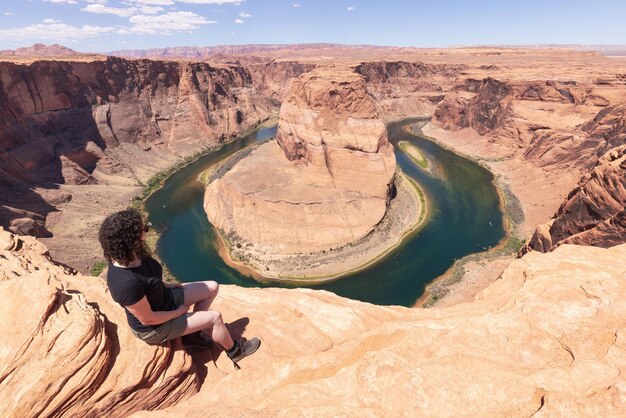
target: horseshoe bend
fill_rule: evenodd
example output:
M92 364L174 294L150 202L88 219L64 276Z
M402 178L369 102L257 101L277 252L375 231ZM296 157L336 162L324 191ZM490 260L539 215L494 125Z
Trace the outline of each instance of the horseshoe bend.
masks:
M556 47L394 48L315 44L123 51L113 56L84 55L59 46L2 51L0 58L0 288L6 300L0 305L0 416L10 416L593 416L626 415L626 273L623 261L626 256L626 80L624 58L609 58L597 51ZM394 149L389 127L415 117L403 130L479 164L492 173L507 233L501 241L463 254L428 286L421 301L429 308L375 305L308 288L254 288L222 283L215 304L233 335L258 336L264 343L236 371L221 348L186 349L178 338L153 347L136 338L127 325L124 310L111 299L104 273L91 269L102 260L96 232L106 215L142 201L159 187L182 187L171 199L172 210L191 188L203 195L193 218L208 221L219 231L232 259L270 278L333 277L389 253L391 261L408 235L426 235L430 220L452 221L445 209L401 168L404 163L446 189L451 174L425 145L404 142ZM276 138L237 150L237 138L277 119ZM201 154L217 155L231 145L234 156L224 154L210 170L195 166ZM190 169L191 182L175 186L163 178ZM156 256L165 244L151 234L147 238ZM181 226L153 223L161 235ZM495 229L480 211L468 215ZM466 209L465 200L450 200L449 205ZM479 189L471 189L477 200L484 198Z
M423 208L415 188L408 179L397 179L396 161L379 108L367 91L364 78L350 68L317 68L295 80L290 93L281 107L276 140L260 146L220 177L213 176L205 194L204 207L209 219L227 238L229 246L238 259L245 259L266 277L284 277L291 280L310 277L331 277L367 263L399 242L405 232L417 226Z

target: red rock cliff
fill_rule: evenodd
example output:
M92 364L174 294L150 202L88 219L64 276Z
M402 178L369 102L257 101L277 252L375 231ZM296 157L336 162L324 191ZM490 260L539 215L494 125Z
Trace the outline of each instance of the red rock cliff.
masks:
M626 106L622 105L608 108L600 113L591 121L583 125L583 129L594 139L605 141L608 146L616 146L601 157L591 171L582 177L577 187L571 191L559 209L548 223L539 226L526 246L522 249L522 253L534 250L545 252L550 251L560 245L567 243L608 247L622 243L626 240L626 121L625 116Z
M39 61L27 66L0 62L0 187L3 191L0 203L5 207L0 213L0 224L12 228L11 221L23 217L44 220L52 205L32 192L32 186L54 183L75 184L92 184L100 182L93 173L145 180L155 171L148 156L144 161L133 156L128 146L140 151L161 150L154 155L170 154L174 160L232 137L266 119L277 105L259 96L255 90L250 73L239 65L212 66L206 63L170 62L109 58L103 61L85 62Z

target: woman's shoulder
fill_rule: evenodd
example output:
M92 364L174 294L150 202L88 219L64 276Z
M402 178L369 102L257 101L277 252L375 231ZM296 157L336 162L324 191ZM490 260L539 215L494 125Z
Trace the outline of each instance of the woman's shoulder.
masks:
M121 281L127 282L127 281L136 279L134 272L130 269L117 266L110 262L107 273L107 282L109 283Z

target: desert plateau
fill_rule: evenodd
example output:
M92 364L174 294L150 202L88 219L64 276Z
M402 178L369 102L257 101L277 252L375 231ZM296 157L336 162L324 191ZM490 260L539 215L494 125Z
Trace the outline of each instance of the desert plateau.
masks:
M405 16L366 2L341 6L342 17L328 17L329 5L295 1L282 9L255 1L37 1L43 10L69 12L18 28L30 6L8 7L0 21L0 294L0 416L7 417L277 417L626 417L626 48L616 39L568 31L564 20L553 22L564 37L554 43L541 18L536 23L540 43L512 29L510 39L493 20L484 24L490 41L465 42L466 33L445 45L431 32L414 38L405 18L417 19L417 5L405 3ZM210 280L219 282L219 294L210 309L220 312L233 339L256 336L262 341L259 350L235 368L221 346L193 350L178 337L149 346L127 324L128 311L113 300L109 270L118 264L103 257L101 225L108 215L129 208L136 208L144 219L146 248L162 267L165 287ZM370 34L341 19L361 19L379 17L382 30ZM460 13L460 2L457 11L424 6L452 34L456 33L446 16ZM307 26L321 16L343 22L327 32ZM517 6L491 6L470 13L529 13ZM214 30L221 44L189 38ZM532 1L529 10L556 13L552 8ZM583 12L578 1L563 13ZM89 15L83 27L68 22ZM247 42L251 29L263 42ZM254 25L266 15L265 29ZM461 23L478 31L477 23Z

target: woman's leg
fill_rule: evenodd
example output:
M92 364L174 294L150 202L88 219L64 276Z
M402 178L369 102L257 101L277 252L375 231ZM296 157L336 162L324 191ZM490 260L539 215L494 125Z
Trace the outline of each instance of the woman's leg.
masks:
M233 347L234 343L224 323L220 312L209 310L211 304L214 300L219 290L219 284L213 281L187 283L183 284L184 296L184 303L189 306L194 304L194 312L187 314L187 326L183 334L186 335L199 331L205 330L210 333L212 340L220 345L227 350Z
M217 282L213 281L202 281L204 282L183 283L184 299L184 303L188 306L194 305L194 312L203 311L207 311L217 295L219 290L219 286Z
M183 334L186 335L199 331L205 330L210 331L212 340L227 350L231 349L234 345L234 342L231 337L230 334L223 321L221 313L216 311L200 311L187 314L187 326Z

